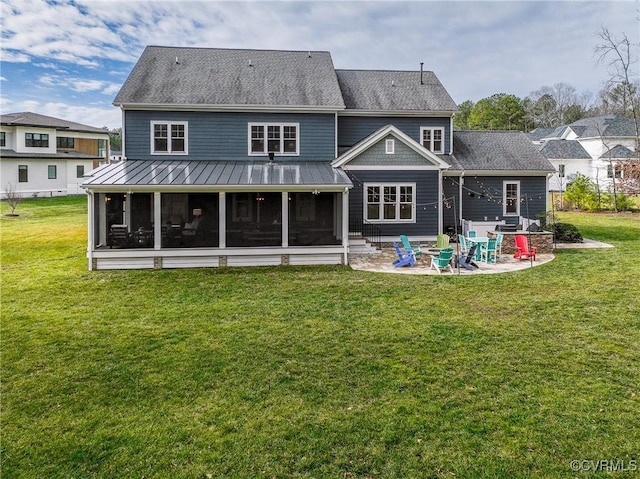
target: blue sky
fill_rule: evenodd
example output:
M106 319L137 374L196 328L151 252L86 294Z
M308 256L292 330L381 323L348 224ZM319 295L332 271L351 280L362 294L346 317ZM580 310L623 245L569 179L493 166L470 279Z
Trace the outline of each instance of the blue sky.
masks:
M640 0L591 2L583 1L394 1L280 1L196 1L98 0L1 0L0 110L4 113L30 111L96 126L121 127L121 113L111 103L146 45L307 50L330 51L336 68L419 70L422 61L426 70L434 71L457 103L484 98L495 93L511 93L523 98L543 86L563 82L596 95L608 77L606 67L595 63L596 34L603 25L616 35L624 32L635 45L640 44Z

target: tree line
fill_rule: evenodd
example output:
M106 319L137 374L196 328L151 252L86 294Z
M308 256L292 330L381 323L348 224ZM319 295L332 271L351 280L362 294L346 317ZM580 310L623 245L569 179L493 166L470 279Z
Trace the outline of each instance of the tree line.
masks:
M475 103L469 99L458 105L459 111L454 117L454 128L458 130L516 130L528 132L536 128L552 128L572 123L583 118L612 114L633 118L634 113L632 106L640 104L640 82L636 80L629 84L621 83L608 85L599 92L596 98L588 91L580 93L572 85L565 83L557 83L551 86L544 86L533 92L527 98L520 98L513 94L501 93L494 94Z

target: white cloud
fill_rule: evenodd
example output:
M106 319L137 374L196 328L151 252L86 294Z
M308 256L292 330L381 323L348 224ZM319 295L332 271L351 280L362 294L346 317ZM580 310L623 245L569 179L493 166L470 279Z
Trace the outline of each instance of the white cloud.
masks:
M63 102L42 102L34 100L29 100L17 102L13 102L3 98L0 101L0 106L3 112L17 112L28 111L58 118L100 128L105 126L110 129L121 127L121 114L120 110L114 107L86 106L71 105Z

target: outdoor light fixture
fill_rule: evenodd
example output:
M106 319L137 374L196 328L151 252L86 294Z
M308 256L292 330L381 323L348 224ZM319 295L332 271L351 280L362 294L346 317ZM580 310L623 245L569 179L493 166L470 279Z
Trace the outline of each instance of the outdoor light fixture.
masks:
M202 215L202 209L198 209L200 208L196 209L193 209L193 216L197 217Z

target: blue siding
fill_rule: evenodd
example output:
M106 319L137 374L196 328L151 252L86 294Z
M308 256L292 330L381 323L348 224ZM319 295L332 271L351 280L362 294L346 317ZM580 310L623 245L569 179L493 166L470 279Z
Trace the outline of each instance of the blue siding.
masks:
M390 124L395 126L417 142L421 142L420 133L420 127L442 127L445 129L444 148L445 154L450 154L450 139L451 135L450 126L450 118L445 117L360 117L338 116L338 145L341 147L351 147L374 132L383 127Z
M375 224L380 228L382 236L397 236L401 234L414 235L436 235L438 231L438 210L436 206L438 199L438 179L439 173L435 171L414 171L358 170L347 172L354 185L349 194L349 211L350 221L362 221L364 204L364 183L374 182L387 183L416 183L416 223Z
M529 217L536 220L538 215L546 212L546 175L538 177L465 177L464 187L462 196L463 206L463 218L467 220L482 221L486 215L488 221L495 221L496 217L500 220L505 219L509 222L508 217L503 217L503 181L519 181L521 198L520 211L520 216L527 217L527 204L528 202ZM452 181L445 177L445 184Z
M300 123L300 139L299 156L279 156L278 161L310 161L315 160L330 161L335 158L335 114L294 114L222 112L175 112L153 111L125 111L125 155L131 159L173 159L206 160L258 160L266 157L248 156L248 122ZM188 121L188 155L151 155L150 148L150 121Z

